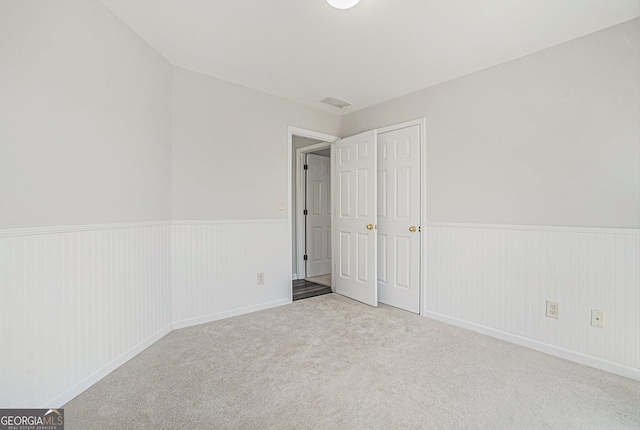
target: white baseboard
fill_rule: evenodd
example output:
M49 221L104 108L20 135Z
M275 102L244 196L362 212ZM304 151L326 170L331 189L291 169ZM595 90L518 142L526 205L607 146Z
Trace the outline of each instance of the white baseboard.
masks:
M288 299L281 299L256 305L216 313L194 318L186 319L179 321L175 321L173 324L173 330L178 329L223 319L231 317L267 309L292 303L291 299L287 298Z
M89 388L94 384L121 366L147 348L163 337L171 331L171 325L168 325L157 332L146 340L137 345L89 376L74 385L53 398L39 407L43 408L60 408L65 404Z
M544 343L520 336L477 324L440 314L426 311L423 316L483 334L502 340L535 350L564 359L619 375L628 378L640 381L640 369L633 368L591 356Z
M89 388L103 378L150 346L173 330L209 322L257 311L280 306L291 303L291 299L282 299L280 300L218 313L196 318L175 322L171 325L167 326L100 369L71 387L45 403L41 408L46 408L55 407L60 408L65 404Z

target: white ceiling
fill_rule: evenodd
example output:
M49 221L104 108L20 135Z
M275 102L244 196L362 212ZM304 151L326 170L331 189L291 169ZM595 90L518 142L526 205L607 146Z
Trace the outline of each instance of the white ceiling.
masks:
M640 9L640 0L363 0L351 10L335 10L323 0L100 0L151 45L175 65L334 112L347 113L485 68L511 60L637 17ZM317 102L328 95L353 103L352 107L339 109Z

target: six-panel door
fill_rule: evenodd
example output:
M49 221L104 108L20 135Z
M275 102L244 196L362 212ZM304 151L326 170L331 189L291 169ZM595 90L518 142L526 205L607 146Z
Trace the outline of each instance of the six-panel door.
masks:
M420 134L419 125L378 134L378 184L377 188L378 200L378 287L379 301L412 312L419 313L420 293L420 192Z
M307 212L306 221L306 252L307 256L306 269L306 278L331 273L331 207L330 188L331 184L330 177L330 158L311 154L307 154L306 185L306 208Z
M376 130L336 141L332 153L332 160L334 167L334 184L333 191L334 199L333 236L335 256L333 276L336 292L373 306L377 306L377 271L376 248L377 198L376 189L377 163Z

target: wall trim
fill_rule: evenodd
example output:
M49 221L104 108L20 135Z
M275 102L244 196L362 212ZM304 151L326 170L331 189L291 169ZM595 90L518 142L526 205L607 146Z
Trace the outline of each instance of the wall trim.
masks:
M249 306L215 313L203 316L176 321L173 322L173 330L189 327L201 324L215 321L258 311L281 306L293 303L289 298Z
M599 234L640 234L640 228L620 228L598 227L585 227L563 226L528 225L494 224L466 223L436 222L427 222L426 227L439 227L464 228L487 229L516 230L563 232L590 233Z
M28 227L0 229L0 238L33 235L67 233L102 230L178 225L226 224L251 224L274 223L288 223L286 218L279 219L249 219L227 220L174 220L118 223L88 224ZM587 227L562 226L495 224L439 222L426 222L426 227L442 227L465 228L525 230L540 231L550 231L617 234L640 234L640 228Z
M153 344L172 331L170 323L168 325L137 345L124 353L92 374L72 386L40 406L40 408L46 408L55 407L60 408L64 405L99 381Z
M258 224L267 223L272 224L289 222L285 217L281 219L260 219L222 220L175 220L136 222L115 223L93 224L61 225L49 226L25 227L0 229L0 238L50 234L71 233L90 231L139 228L178 225L239 224Z
M521 336L462 320L437 313L426 311L422 315L429 318L489 336L551 355L628 378L640 381L640 369L630 367L559 347L551 345L545 343Z
M280 219L250 219L228 220L175 220L171 222L171 225L209 225L232 224L275 224L286 223L289 221L285 218Z
M69 233L105 230L140 228L162 226L171 226L171 221L165 221L132 222L124 223L91 224L73 225L47 226L0 229L0 238L50 234Z

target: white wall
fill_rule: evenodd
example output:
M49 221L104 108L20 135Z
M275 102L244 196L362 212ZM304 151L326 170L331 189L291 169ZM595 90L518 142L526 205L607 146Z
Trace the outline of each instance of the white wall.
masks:
M171 66L96 0L37 2L7 0L0 3L0 209L0 291L10 302L0 316L0 407L58 407L172 329L284 303L290 297L287 212L278 211L278 200L287 200L287 126L291 125L334 135L342 135L427 115L429 217L431 221L558 224L638 227L638 37L636 20L550 50L347 116L343 134L341 117ZM537 341L600 357L594 347L612 345L614 350L602 360L638 367L640 351L629 339L638 320L638 243L635 229L620 239L574 239L591 243L596 266L581 258L581 246L560 247L562 254L540 263L544 274L567 261L587 262L569 265L572 282L554 281L551 291L570 319L561 319L551 333L562 333L563 342L531 337ZM428 249L453 271L431 272L426 310L441 317L509 332L509 325L490 326L484 308L471 310L470 300L447 301L446 291L459 291L461 297L486 285L487 273L471 275L468 259L455 257L455 252L466 252L468 242L456 240L463 225L436 230ZM585 311L601 304L611 315L615 328L589 334L583 326ZM506 245L489 234L477 245L477 258L495 258L483 248L505 250ZM591 279L590 267L600 267L607 273L586 290L572 279ZM549 290L545 291L518 305L536 312ZM536 244L527 234L508 239L526 249ZM516 293L509 282L501 282L504 301ZM586 333L585 344L576 345L573 333ZM265 272L265 285L256 285L256 272ZM486 266L504 268L504 259ZM519 327L524 320L503 318ZM587 301L579 299L587 290L593 297ZM450 275L465 272L464 282ZM526 267L510 276L524 276Z
M290 238L286 223L288 212L279 210L279 200L288 201L288 125L335 135L340 135L341 120L339 116L285 100L268 94L179 68L174 68L173 87L172 214L175 223L173 241L174 274L173 279L174 320L179 327L287 302L291 293L291 274L288 253ZM256 280L258 272L265 272L265 285L258 286Z
M5 0L0 2L0 230L0 290L4 303L0 317L0 408L60 406L171 329L170 240L171 65L96 0L21 1Z
M32 2L5 0L0 3L0 119L0 228L97 223L166 220L170 219L171 65L138 37L99 2L75 0Z
M429 223L425 230L427 237L425 315L585 364L640 380L640 229L617 229L441 223ZM607 327L603 329L590 326L591 309L606 311ZM545 316L546 300L560 303L560 319L553 319Z
M640 170L640 20L636 19L529 56L451 81L343 117L344 136L416 118L426 117L426 154L427 226L423 230L428 244L424 264L427 279L423 307L425 315L640 380ZM609 326L604 329L590 327L591 309L607 311ZM560 302L561 314L559 321L545 317L545 300Z
M241 86L179 68L174 68L173 81L173 141L172 170L172 204L173 220L190 220L285 219L288 212L279 210L279 200L287 201L288 143L288 125L339 136L341 129L341 120L339 116Z
M0 408L31 408L60 407L171 330L170 247L170 225L166 222L149 222L59 227L12 229L0 229L0 289L5 304L0 315Z
M46 2L14 1L0 2L0 40L1 56L0 110L0 290L13 304L0 314L0 344L17 346L0 353L0 407L60 406L173 328L178 327L289 302L290 292L287 211L278 211L278 200L287 200L288 125L339 135L341 117L249 89L173 67L97 1L65 0ZM172 167L175 218L204 220L171 225ZM56 356L49 359L38 351L39 345L54 348ZM265 285L256 286L256 271L265 272ZM223 267L210 261L226 261Z
M534 54L347 115L343 119L343 135L348 136L365 130L426 116L427 164L427 220L445 222L615 227L640 227L640 109L639 96L640 78L639 23L636 19Z
M286 220L238 220L234 221L176 221L173 226L172 253L172 304L174 328L179 328L280 305L290 303L291 289L291 274L289 270L287 233L288 227ZM264 284L257 285L257 276L259 272L265 273Z

